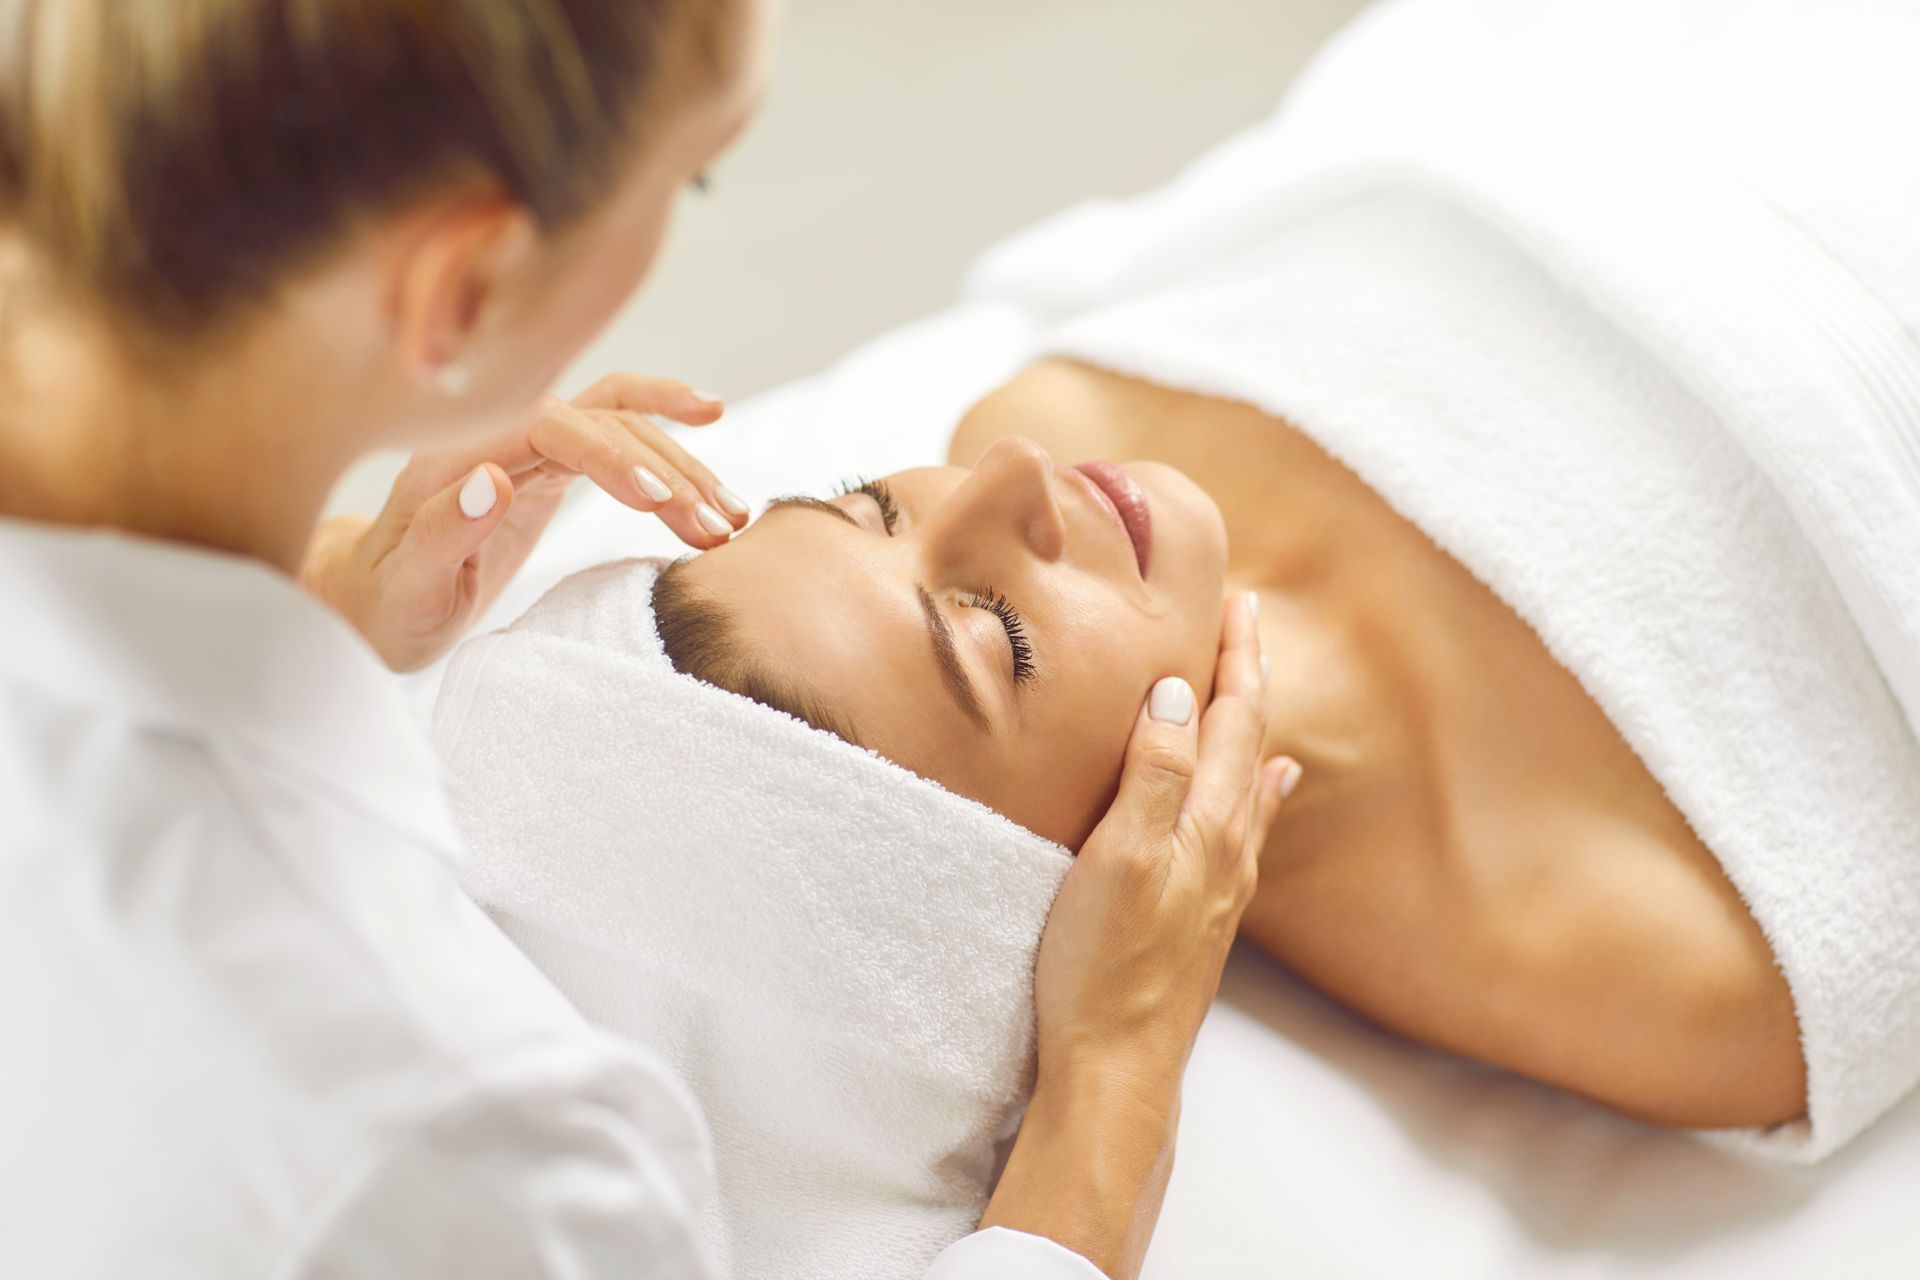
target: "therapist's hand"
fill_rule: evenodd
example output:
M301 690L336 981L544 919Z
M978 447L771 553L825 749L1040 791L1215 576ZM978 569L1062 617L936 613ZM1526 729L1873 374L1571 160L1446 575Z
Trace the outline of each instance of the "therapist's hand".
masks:
M1138 1273L1171 1168L1181 1076L1244 911L1255 890L1259 855L1278 809L1301 775L1289 758L1258 759L1265 728L1263 679L1252 607L1245 596L1226 601L1213 700L1201 717L1183 683L1162 681L1135 725L1116 801L1065 877L1041 942L1036 971L1038 1073L1035 1095L983 1223L1047 1236L1077 1251L1117 1279Z
M579 474L637 511L654 513L687 544L703 549L724 542L747 521L748 508L652 420L653 414L695 427L717 421L725 407L674 381L616 373L569 402L548 396L528 423L487 441L413 456L377 517L345 516L324 522L316 532L301 576L306 587L352 622L393 670L406 671L425 666L452 646L520 568Z

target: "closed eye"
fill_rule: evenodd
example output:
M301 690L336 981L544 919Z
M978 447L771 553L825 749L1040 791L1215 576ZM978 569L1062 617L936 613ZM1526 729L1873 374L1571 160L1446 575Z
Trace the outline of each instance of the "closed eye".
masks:
M887 481L874 479L857 479L843 483L836 489L836 496L864 495L874 502L881 515L884 528L889 535L894 533L900 514L899 508Z
M999 620L1007 637L1014 680L1017 686L1030 683L1036 676L1032 645L1026 634L1025 624L1019 613L1003 595L989 587L962 596L962 603L967 607L978 608L991 613ZM894 533L901 513L890 487L885 480L859 479L843 483L837 491L837 496L864 495L876 504L889 537Z
M940 674L961 711L981 729L990 730L990 723L958 652L953 632L936 600L923 584L915 586ZM989 588L960 596L963 607L977 607L995 615L1007 635L1013 677L1017 685L1032 681L1037 673L1032 647L1026 636L1024 621L1006 598ZM809 510L826 514L852 527L870 532L847 508L815 497L787 496L768 503L767 514L782 510ZM897 520L900 512L883 482L864 482L841 487L840 496L858 492L872 499L880 509L884 521Z
M1017 611L1006 598L989 587L978 593L968 593L961 601L968 607L979 608L994 614L1000 621L1006 634L1011 655L1013 676L1016 685L1028 684L1035 679L1037 672L1033 659L1032 645L1026 634L1025 623Z

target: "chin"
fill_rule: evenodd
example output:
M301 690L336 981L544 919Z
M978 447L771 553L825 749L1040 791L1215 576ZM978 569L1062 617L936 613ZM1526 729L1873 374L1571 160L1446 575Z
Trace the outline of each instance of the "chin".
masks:
M1153 525L1153 575L1159 578L1164 567L1167 583L1190 583L1215 599L1223 588L1228 544L1224 517L1212 497L1179 470L1161 463L1148 461L1123 464L1146 493L1151 506Z

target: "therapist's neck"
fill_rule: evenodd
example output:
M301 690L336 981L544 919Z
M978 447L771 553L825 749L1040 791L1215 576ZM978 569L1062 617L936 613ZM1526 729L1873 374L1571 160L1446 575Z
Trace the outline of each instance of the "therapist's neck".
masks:
M171 360L133 353L99 321L55 303L18 305L20 294L8 289L6 314L0 318L0 515L67 525L105 527L242 554L294 573L331 487L368 441L372 403L354 395L354 371L328 363L328 342L301 342L299 318L269 319L213 348Z

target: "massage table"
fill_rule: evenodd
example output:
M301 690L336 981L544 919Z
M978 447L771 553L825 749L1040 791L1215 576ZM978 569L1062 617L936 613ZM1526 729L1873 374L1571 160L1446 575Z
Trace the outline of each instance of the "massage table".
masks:
M1322 998L1258 952L1242 947L1233 957L1188 1069L1176 1165L1145 1271L1148 1277L1547 1277L1742 1280L1770 1276L1887 1277L1920 1275L1920 1094L1910 1095L1854 1142L1812 1167L1762 1161L1703 1139L1633 1123L1558 1091L1396 1038ZM941 461L949 434L967 406L1027 364L1046 318L1002 294L976 288L950 309L876 337L825 370L731 406L723 424L689 436L690 445L726 483L756 504L785 492L828 493L838 482ZM480 625L503 626L566 573L610 559L681 551L661 526L580 485L522 575ZM423 718L432 706L437 670L413 678Z
M1773 1276L1894 1277L1920 1275L1920 1095L1912 1096L1855 1143L1813 1168L1762 1163L1686 1136L1633 1123L1545 1086L1402 1041L1322 998L1254 949L1235 953L1188 1069L1176 1165L1145 1272L1152 1280L1278 1277L1547 1277L1742 1280ZM690 439L717 474L754 503L786 492L827 492L840 480L939 461L958 415L1025 362L1031 324L1015 309L976 300L878 337L824 371L731 406L725 422ZM566 573L619 556L676 554L677 543L657 525L582 485L523 574L481 626L503 626ZM431 707L438 671L414 678L423 714Z

